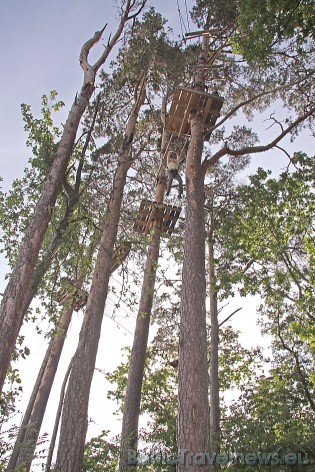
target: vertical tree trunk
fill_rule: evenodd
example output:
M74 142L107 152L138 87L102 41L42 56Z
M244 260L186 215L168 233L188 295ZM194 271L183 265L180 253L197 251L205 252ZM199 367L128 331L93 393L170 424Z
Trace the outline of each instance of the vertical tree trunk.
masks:
M79 343L73 359L73 365L65 398L55 472L80 472L82 467L85 439L88 424L87 420L88 404L91 384L95 366L96 357L108 287L114 244L117 234L121 206L127 173L131 163L130 151L139 111L145 97L145 88L142 80L140 94L133 108L128 121L125 138L120 153L118 165L114 178L112 192L108 210L104 224L103 232L98 253L85 315L80 334Z
M179 350L179 381L178 404L178 436L177 440L179 456L178 471L196 472L200 470L200 464L205 464L205 456L196 456L196 453L204 454L208 452L209 438L209 414L206 317L205 245L204 174L201 163L204 139L204 127L202 113L191 110L190 114L191 136L188 149L186 163L186 207L184 253L184 258L182 274L182 289ZM199 65L203 65L206 61L208 48L207 37L204 35L202 51L199 58ZM204 80L204 71L200 68L195 79L196 89L203 90ZM209 466L202 469L209 470Z
M23 471L28 471L32 462L40 430L51 390L60 359L70 323L77 299L76 293L74 296L69 295L62 301L65 306L62 310L55 334L51 339L31 395L15 444L8 466L9 471L13 470L17 467L23 466ZM86 251L84 259L90 259L100 238L95 235ZM82 268L77 277L75 287L79 292L82 288L85 277L85 273Z
M9 462L8 471L15 470L16 466L21 467L23 464L23 471L27 472L30 468L33 458L40 430L51 390L62 352L64 343L75 305L77 299L73 299L70 308L63 309L57 329L57 332L50 342L37 379L15 443L14 449ZM119 249L115 255L111 269L111 274L117 269L123 260L125 255L123 251L120 254ZM99 242L99 238L94 237L87 251L86 259L92 258L95 247ZM85 275L82 271L78 277L75 286L79 291L82 287ZM68 298L62 302L70 304L71 298L67 297Z
M156 219L150 234L150 243L145 266L143 282L136 324L133 344L130 361L127 385L125 396L121 438L119 471L122 472L130 470L130 465L128 465L128 450L137 451L138 433L138 426L140 413L141 393L148 341L150 322L153 301L157 267L159 254L161 230ZM156 203L163 203L165 188L165 172L162 166L156 190ZM170 139L169 133L165 132L163 134L161 155L164 155L166 141Z
M71 359L66 372L61 388L59 402L56 414L54 426L48 452L46 464L45 468L45 472L50 472L53 455L57 436L61 417L64 400L66 387L71 370L72 369L73 359Z
M186 192L187 198L185 228L184 257L182 276L182 292L179 349L179 395L178 418L178 446L180 461L178 465L178 471L196 472L200 470L188 454L203 453L208 452L209 417L206 319L205 298L205 235L203 230L205 226L204 203L204 177L201 167L201 158L203 147L203 123L201 115L197 112L191 119L191 135L186 162Z
M211 453L219 453L220 449L220 411L219 388L219 357L218 353L219 347L219 327L218 320L217 297L216 282L214 260L214 246L213 231L210 229L208 236L209 265L210 305L210 321L211 325L210 334L210 449Z
M64 177L74 144L78 127L82 116L88 104L94 90L95 78L99 67L103 64L122 33L125 24L128 20L131 0L127 0L126 7L117 30L112 39L107 45L98 61L92 67L88 62L88 56L91 49L100 39L104 30L95 33L94 37L87 41L82 48L80 56L80 63L84 73L84 81L80 92L75 99L67 119L61 139L47 179L22 242L17 259L2 299L0 311L0 391L2 391L6 373L10 363L11 355L14 350L16 339L23 320L23 312L20 308L25 306L26 298L29 292L30 283L45 233L50 220L52 208L53 208Z
M51 339L36 382L17 437L14 448L8 466L8 471L13 471L19 466L23 465L23 471L28 471L31 465L40 429L48 400L57 369L67 332L71 319L73 311L73 307L63 310L58 327L58 333Z

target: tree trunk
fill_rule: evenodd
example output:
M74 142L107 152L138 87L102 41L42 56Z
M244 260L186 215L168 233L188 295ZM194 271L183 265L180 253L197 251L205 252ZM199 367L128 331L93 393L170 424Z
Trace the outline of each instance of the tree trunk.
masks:
M65 306L62 310L55 334L51 339L31 395L15 444L14 449L10 458L8 469L10 471L23 464L23 471L28 471L32 462L40 430L48 401L55 376L72 316L77 300L77 293L81 291L86 274L82 268L77 277L75 284L77 290L75 296L67 295L63 301ZM89 260L92 256L96 246L99 242L100 236L94 235L89 246L86 251L84 259Z
M210 332L210 449L211 453L219 453L220 449L220 410L219 387L219 357L218 353L219 349L219 327L218 320L217 297L216 282L214 262L214 242L212 229L208 234L209 267L210 303L210 321L211 325Z
M117 234L121 206L127 173L132 161L130 151L139 111L145 97L144 84L142 80L140 95L133 108L128 121L125 138L121 150L117 169L114 177L112 193L105 221L99 250L97 258L85 315L80 334L79 343L73 359L73 366L70 376L64 404L55 472L80 472L82 467L85 439L88 424L87 417L90 388L94 371L100 333L108 287L114 245Z
M206 294L205 275L205 234L201 228L205 228L204 201L204 175L201 168L201 159L203 147L203 125L202 116L197 112L191 116L191 137L188 149L186 163L186 193L187 197L185 226L184 259L182 275L182 292L179 349L179 394L178 417L178 445L179 455L178 472L196 472L201 469L195 461L199 458L191 455L198 453L208 453L209 418L208 389L207 344L205 298Z
M60 245L62 244L65 231L69 227L70 219L74 212L79 201L80 191L80 186L83 163L87 149L89 145L97 116L99 107L100 95L98 96L91 125L88 131L81 155L80 163L78 167L75 180L75 184L73 190L68 183L67 186L67 190L70 195L68 199L65 211L63 216L59 221L57 226L49 242L47 250L35 267L27 296L22 311L21 316L23 320L31 303L37 292L42 279L49 268L51 261ZM65 185L64 180L62 185Z
M150 245L148 251L145 267L143 282L136 324L133 344L130 361L127 385L125 396L120 449L120 456L119 471L122 472L130 470L130 465L128 465L128 450L137 451L138 433L138 426L140 413L141 393L148 341L150 322L154 293L157 266L159 254L161 230L156 219L150 234ZM163 203L165 188L165 172L162 166L156 190L156 203ZM170 139L169 133L163 132L163 143ZM166 145L162 144L161 156L163 156Z
M204 139L204 131L203 118L201 112L191 110L190 115L191 136L188 149L186 163L186 207L184 253L184 258L182 274L182 289L179 350L179 374L177 442L178 446L179 460L177 467L178 472L195 472L200 471L200 465L207 464L205 455L208 451L209 441L208 362L207 356L206 307L205 252L204 173L201 163ZM204 91L205 69L199 68L196 73L195 86L197 90ZM208 37L203 35L203 43L198 65L206 65L208 49ZM202 470L208 471L209 467L205 466Z
M57 369L62 351L67 332L71 319L73 311L73 307L63 310L58 327L58 333L51 339L36 382L17 437L14 448L8 466L8 471L14 471L15 468L23 464L23 471L27 472L30 468L36 446L39 433L50 393Z
M73 359L71 359L66 372L61 389L60 394L59 402L56 414L56 416L53 430L50 444L48 452L46 464L45 468L45 472L50 472L53 455L57 436L61 417L64 400L66 387L73 363Z
M76 298L72 302L70 307L62 311L56 334L51 340L41 367L26 411L15 443L14 449L9 462L8 471L15 470L16 465L20 467L23 463L23 471L28 471L32 462L40 430L48 401L51 390L62 352L68 329L76 302ZM111 271L112 274L119 266L128 252L127 247L130 249L130 245L125 244L121 246L122 250L118 249L114 256ZM88 249L85 258L88 259L92 257L95 247L99 242L99 238L94 237ZM85 275L82 271L78 277L75 286L79 291L82 287ZM70 297L68 297L62 302L70 304Z
M63 133L47 179L31 220L26 232L7 286L3 296L0 311L0 391L2 391L5 376L10 364L11 355L14 351L16 339L23 320L23 312L20 308L25 306L34 270L45 233L51 217L51 213L61 186L73 148L79 123L93 93L96 74L99 68L105 61L122 32L125 23L128 19L129 8L123 15L119 26L115 34L104 50L99 60L92 67L88 62L88 56L91 49L101 38L103 30L95 33L94 37L87 41L82 48L80 56L80 63L84 73L84 81L80 92L75 99L64 127ZM128 5L130 8L130 1L126 1Z

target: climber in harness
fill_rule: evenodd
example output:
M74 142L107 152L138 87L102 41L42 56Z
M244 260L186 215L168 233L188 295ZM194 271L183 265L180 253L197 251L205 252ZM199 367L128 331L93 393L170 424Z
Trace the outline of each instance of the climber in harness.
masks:
M169 151L167 157L167 188L166 195L169 195L172 185L173 179L177 180L179 184L178 197L180 198L182 197L183 189L183 184L182 179L179 173L179 166L181 162L180 157L177 153L173 151Z

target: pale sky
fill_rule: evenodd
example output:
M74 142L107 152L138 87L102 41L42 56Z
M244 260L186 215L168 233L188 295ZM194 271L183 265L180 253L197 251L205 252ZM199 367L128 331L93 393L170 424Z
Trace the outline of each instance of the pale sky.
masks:
M25 147L25 136L20 110L21 103L30 104L34 112L39 111L42 95L54 90L58 91L60 99L65 102L64 115L68 113L74 97L82 83L82 72L78 60L81 46L108 22L107 27L103 35L105 44L109 34L115 32L117 13L114 0L0 0L0 44L2 45L1 64L2 75L0 97L0 126L1 132L0 155L0 174L4 179L4 188L8 190L13 178L20 176L31 152ZM160 0L149 2L156 7L176 30L175 37L180 31L176 0ZM102 40L92 53L92 58L98 54L102 47ZM184 16L185 6L184 0L180 0L179 4ZM110 56L108 63L114 57Z
M65 102L64 117L67 115L75 95L82 83L82 73L78 59L81 45L108 22L108 26L103 35L105 43L108 38L108 34L114 32L116 24L114 2L109 0L0 0L1 88L0 127L1 131L0 152L0 176L4 177L3 189L8 190L14 178L21 177L31 151L25 145L26 135L24 131L20 110L21 103L30 104L34 113L39 113L42 95L47 94L54 89L59 92L59 98ZM97 362L98 369L112 370L119 361L120 348L131 343L134 323L134 319L131 314L129 319L123 321L125 329L120 329L109 319L105 317L103 326L100 351ZM94 435L104 429L110 429L112 422L112 406L106 402L106 386L101 375L97 373L93 385L90 415L95 423L91 429ZM21 372L26 390L19 408L24 409L47 344L32 331L32 340L26 344L31 344L32 356L25 362ZM71 354L75 349L82 314L75 314L61 363L61 368L48 408L55 404L59 388ZM174 38L180 33L177 0L157 0L151 2L169 21L169 25L175 28ZM279 169L287 163L285 158L269 152L268 156L264 155L255 156L253 167L262 166ZM308 133L294 143L290 149L312 152L313 148ZM241 315L236 316L243 319L248 331L243 333L243 339L249 338L254 331L254 319L252 324ZM4 275L7 269L2 260L0 275L0 293L5 287ZM53 415L45 419L44 427L46 431L51 431ZM178 1L183 17L187 24L184 0ZM255 311L255 300L246 310L250 313ZM119 425L113 428L115 433L119 433ZM188 7L194 2L188 0ZM112 311L107 307L108 314Z

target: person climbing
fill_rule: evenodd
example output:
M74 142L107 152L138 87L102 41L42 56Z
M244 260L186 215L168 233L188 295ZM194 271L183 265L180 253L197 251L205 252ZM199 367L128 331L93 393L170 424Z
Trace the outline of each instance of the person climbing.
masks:
M167 157L167 172L168 176L167 181L167 188L166 195L169 195L172 185L173 179L177 180L179 184L178 197L180 198L182 197L183 189L183 184L182 179L179 173L179 166L181 162L180 157L177 153L173 151L169 151Z

